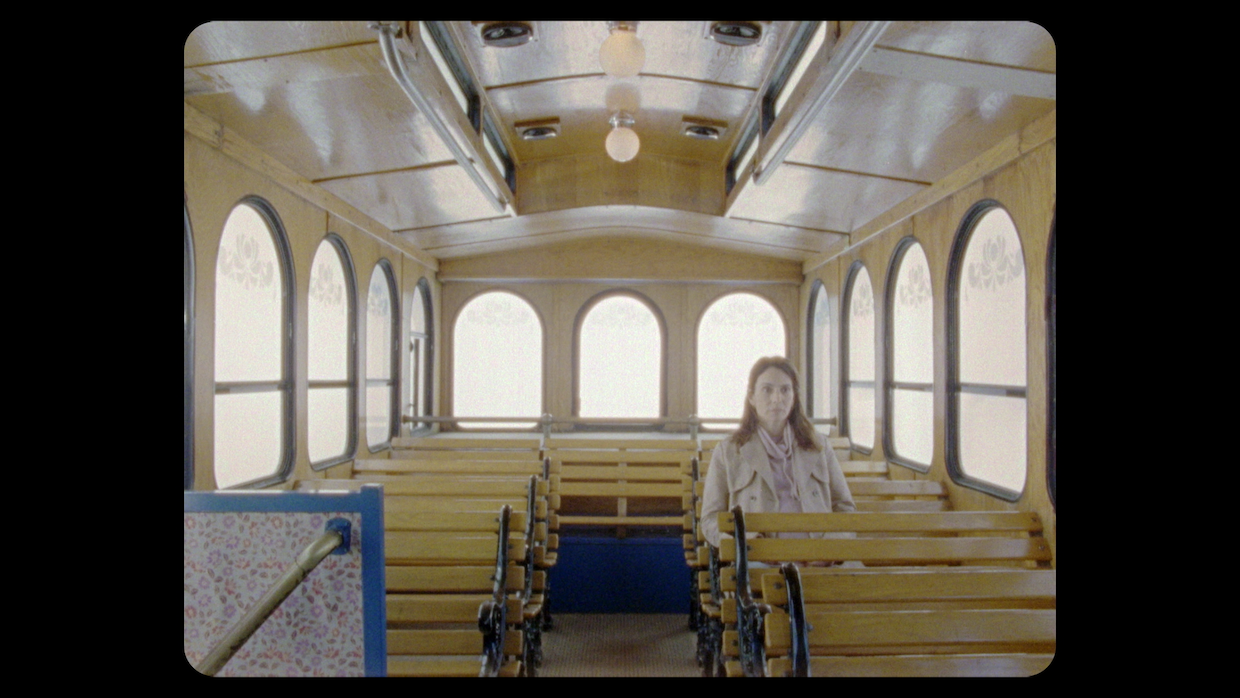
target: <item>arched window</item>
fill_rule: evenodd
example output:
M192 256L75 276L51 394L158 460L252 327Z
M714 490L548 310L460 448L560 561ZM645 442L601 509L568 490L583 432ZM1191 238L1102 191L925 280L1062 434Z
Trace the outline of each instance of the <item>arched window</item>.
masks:
M508 291L490 291L475 297L462 308L456 319L453 332L453 414L460 417L539 417L543 409L543 329L537 314L527 301ZM537 422L525 423L498 422L492 423L462 423L462 428L533 428Z
M928 471L933 457L934 443L933 387L934 375L933 348L933 295L928 261L921 245L914 238L905 238L897 246L888 275L886 327L886 370L885 451L888 459L924 472Z
M194 449L193 430L193 384L194 362L194 262L192 238L187 206L184 211L184 393L184 490L191 490L193 486L193 453Z
M842 372L844 391L843 411L844 435L849 437L853 448L863 453L870 453L874 447L875 426L875 310L871 280L863 264L858 261L850 268L844 296L844 315L843 330L844 364Z
M366 391L366 428L368 447L372 452L388 448L392 437L398 433L398 360L399 314L397 304L397 293L391 266L387 259L380 259L373 270L369 284L367 308Z
M432 414L433 396L433 337L432 306L429 281L424 277L419 280L414 289L410 312L411 316L409 338L409 381L408 392L410 399L408 410L409 416L426 416ZM412 431L427 430L431 427L429 422L419 422L412 425Z
M329 234L320 244L312 263L309 286L308 349L308 454L313 468L322 469L346 460L354 455L356 442L356 380L355 283L352 265L345 243L337 235Z
M830 312L828 299L825 287L820 280L815 280L812 286L808 311L807 354L809 365L807 373L807 411L810 416L816 418L825 418L831 416L830 387ZM826 434L828 428L818 429Z
M663 414L663 394L662 390L664 334L659 319L648 304L634 294L611 294L586 306L579 320L577 363L577 415L583 417L631 418L660 418Z
M1017 231L1009 214L994 201L985 201L975 205L965 217L953 246L948 281L948 363L947 466L954 481L1011 501L1018 499L1025 486L1027 466L1026 345L1026 280L1023 254Z
M765 356L787 356L787 339L785 325L778 311L769 301L752 293L736 292L724 296L713 302L703 314L699 323L697 337L697 415L707 428L736 428L742 415L750 371L757 360Z
M215 287L215 346L214 467L216 487L263 486L288 476L293 460L292 318L293 308L291 258L283 229L274 211L258 198L248 198L234 208L225 223L217 259Z

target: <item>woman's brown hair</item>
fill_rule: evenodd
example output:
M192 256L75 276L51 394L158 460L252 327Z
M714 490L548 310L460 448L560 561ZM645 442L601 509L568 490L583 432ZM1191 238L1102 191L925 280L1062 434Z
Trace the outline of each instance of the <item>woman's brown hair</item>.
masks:
M754 394L758 377L769 368L778 368L792 379L794 398L788 420L798 446L804 450L817 452L822 450L822 444L815 430L804 413L800 397L799 377L795 368L787 358L775 356L760 358L751 369L740 427L733 433L731 440L739 447L744 446L754 435L759 426L756 410L750 401Z

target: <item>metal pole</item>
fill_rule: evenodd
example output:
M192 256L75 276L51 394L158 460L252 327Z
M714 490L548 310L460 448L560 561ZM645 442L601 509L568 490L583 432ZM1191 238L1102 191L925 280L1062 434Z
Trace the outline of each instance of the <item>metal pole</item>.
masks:
M284 600L321 561L348 541L349 529L347 520L344 526L331 526L334 521L329 523L329 529L300 553L293 564L275 584L245 615L195 668L206 676L212 676L219 671Z
M432 126L458 163L485 195L489 203L498 211L504 211L509 203L502 193L496 194L487 180L479 170L479 166L459 145L430 103L415 87L394 44L394 36L400 31L399 27L387 22L376 21L369 26L379 32L380 44L385 61L390 72L400 87Z

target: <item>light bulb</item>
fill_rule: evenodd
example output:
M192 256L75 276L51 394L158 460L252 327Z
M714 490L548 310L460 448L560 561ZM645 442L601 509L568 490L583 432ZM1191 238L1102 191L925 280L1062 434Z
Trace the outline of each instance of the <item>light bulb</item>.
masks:
M644 65L645 57L644 47L634 31L619 29L612 29L610 36L602 43L599 56L602 67L605 73L614 77L632 77L638 74Z
M636 132L626 127L620 126L611 130L605 141L605 148L610 157L619 162L627 162L635 157L640 147L640 140Z

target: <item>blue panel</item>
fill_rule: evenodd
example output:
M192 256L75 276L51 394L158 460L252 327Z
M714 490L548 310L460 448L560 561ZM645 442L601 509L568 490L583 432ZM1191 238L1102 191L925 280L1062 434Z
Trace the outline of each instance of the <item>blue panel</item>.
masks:
M689 608L688 588L689 570L685 563L681 538L667 538L617 539L611 538L561 537L557 563L551 572L552 613L687 613Z

